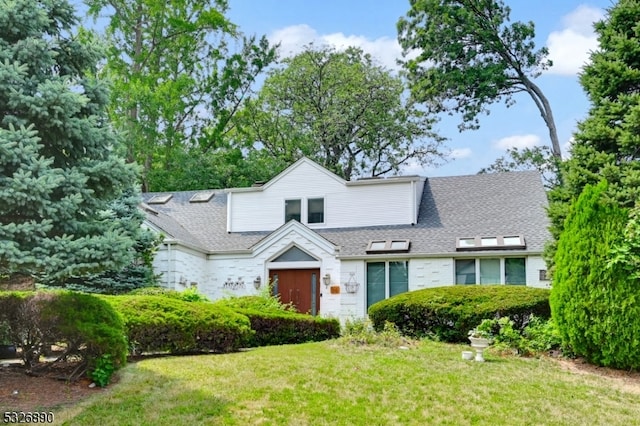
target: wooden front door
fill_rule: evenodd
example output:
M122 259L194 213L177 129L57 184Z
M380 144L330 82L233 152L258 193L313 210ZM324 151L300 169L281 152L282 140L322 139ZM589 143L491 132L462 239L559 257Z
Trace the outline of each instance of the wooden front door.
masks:
M268 275L273 286L273 292L279 295L282 303L290 303L295 306L298 312L315 315L319 312L320 298L320 269L286 269L282 270L270 270Z

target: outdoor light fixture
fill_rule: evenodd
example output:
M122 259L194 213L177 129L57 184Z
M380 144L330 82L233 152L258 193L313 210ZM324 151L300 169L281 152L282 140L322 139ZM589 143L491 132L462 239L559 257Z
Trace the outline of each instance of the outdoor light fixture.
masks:
M322 279L323 279L323 282L326 288L327 287L331 284L331 277L329 273L328 273L324 275Z
M258 276L254 279L253 283L256 290L258 290L260 288L261 284L261 278L262 277Z

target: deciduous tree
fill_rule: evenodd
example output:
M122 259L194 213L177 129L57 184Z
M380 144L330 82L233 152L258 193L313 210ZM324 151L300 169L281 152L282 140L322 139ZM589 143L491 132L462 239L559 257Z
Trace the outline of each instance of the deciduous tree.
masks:
M244 37L225 15L228 5L226 0L87 0L94 15L104 12L109 18L106 33L111 46L105 71L113 82L111 117L117 127L127 134L126 155L129 161L143 165L143 190L151 191L194 189L177 178L194 157L206 157L200 164L210 166L224 161L224 156L217 156L218 151L225 151L228 145L227 137L233 128L232 118L249 92L257 75L275 59L275 51L264 38ZM208 169L210 175L216 169Z
M374 62L370 56L355 47L340 52L327 47L319 48L308 46L305 51L292 58L284 59L282 67L270 71L266 80L257 97L248 102L242 114L242 129L250 143L254 143L263 154L276 159L277 169L303 156L311 158L346 179L361 176L377 176L397 172L401 166L410 163L422 165L430 164L441 157L440 146L442 139L431 130L433 119L420 110L403 96L404 86L402 80Z
M535 34L533 22L510 22L510 8L500 0L410 0L411 9L398 23L398 37L406 58L402 63L410 82L412 97L427 106L431 112L462 113L461 129L473 129L479 126L478 114L488 113L487 105L503 100L508 107L514 103L514 94L527 93L538 109L548 129L553 156L561 159L561 150L551 106L543 91L533 81L545 69L552 65L546 48L536 49L533 40Z

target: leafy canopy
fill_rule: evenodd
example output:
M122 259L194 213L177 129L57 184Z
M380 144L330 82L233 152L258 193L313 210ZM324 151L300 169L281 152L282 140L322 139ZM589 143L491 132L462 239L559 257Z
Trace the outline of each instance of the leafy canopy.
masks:
M510 9L500 0L410 0L411 9L398 23L398 38L406 59L402 63L409 81L413 98L423 103L433 112L462 113L461 129L477 129L479 125L478 115L488 112L487 105L503 99L508 107L514 103L514 95L525 92L529 95L540 112L549 131L553 156L560 158L561 154L555 123L550 105L542 91L533 81L545 69L552 65L546 48L536 49L533 39L535 34L533 23L510 22Z
M404 86L402 80L374 62L370 56L359 49L351 47L341 52L325 47L308 46L303 52L292 58L285 59L282 66L269 72L267 78L257 96L248 102L239 122L248 144L268 158L274 158L274 169L281 169L302 156L307 156L346 179L361 176L377 176L398 171L402 165L412 162L420 164L431 164L441 156L440 148L441 138L432 131L433 120L403 96Z

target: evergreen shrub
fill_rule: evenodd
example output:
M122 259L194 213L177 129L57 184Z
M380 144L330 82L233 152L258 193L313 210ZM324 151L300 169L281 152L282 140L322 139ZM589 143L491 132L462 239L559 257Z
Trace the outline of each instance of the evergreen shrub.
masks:
M596 186L587 185L571 209L565 223L564 229L560 236L555 257L556 269L550 301L553 315L564 344L576 354L598 365L629 369L640 369L640 279L629 272L623 263L611 261L618 246L623 243L625 226L628 218L627 212L606 197L608 183L604 180Z
M403 293L373 304L369 309L368 313L375 330L382 330L387 321L395 324L403 334L413 337L429 337L448 342L467 342L467 333L484 319L508 316L514 321L514 327L519 330L525 329L531 315L546 318L550 317L549 290L521 286L484 285L480 286L447 286L414 291Z
M87 363L89 370L94 368L98 359L108 355L117 369L126 362L127 346L123 323L120 317L109 304L92 295L63 291L40 291L38 292L12 292L0 293L0 322L8 323L10 339L20 349L23 361L27 367L34 366L53 343L63 348L66 356L77 356Z
M131 349L134 353L151 352L168 352L174 354L180 354L204 352L230 352L247 345L252 332L248 318L230 309L207 302L189 302L165 296L125 295L121 296L103 296L123 317Z
M225 306L247 316L255 333L250 339L249 347L261 346L300 343L326 340L338 337L340 333L340 324L337 319L316 317L295 312L289 305L282 304L278 298L267 293L255 296L232 297L214 302L216 305Z

